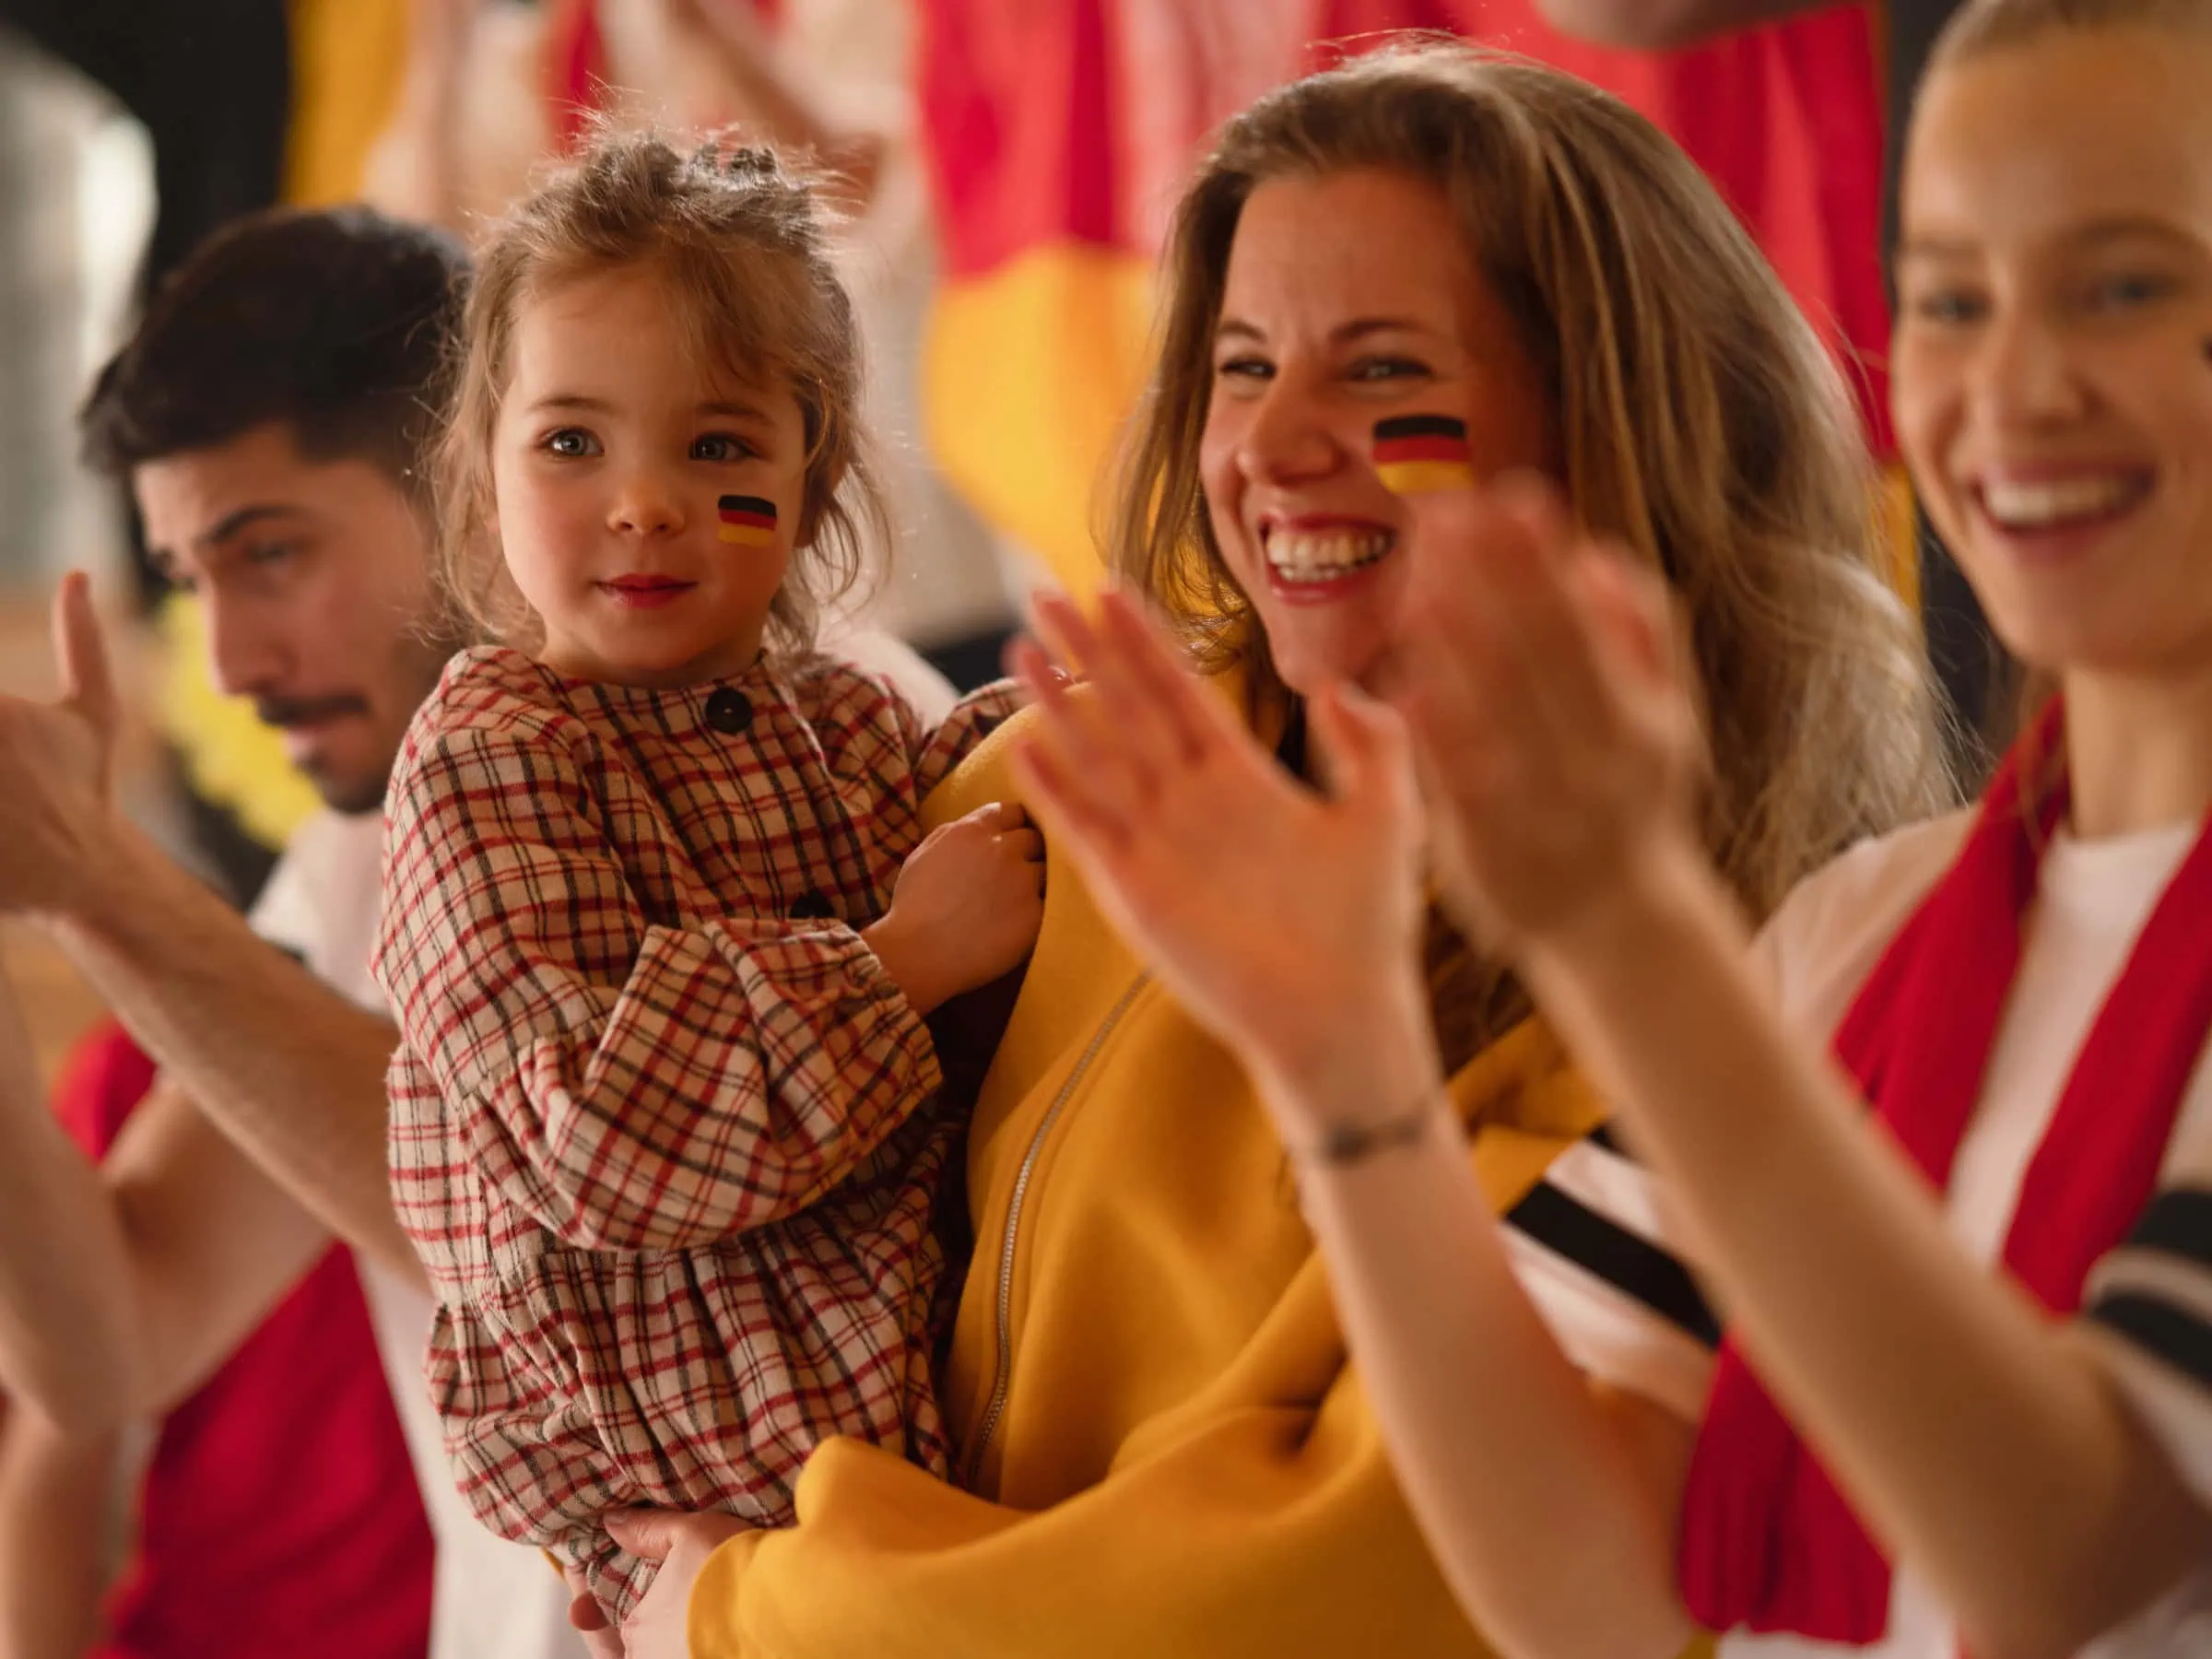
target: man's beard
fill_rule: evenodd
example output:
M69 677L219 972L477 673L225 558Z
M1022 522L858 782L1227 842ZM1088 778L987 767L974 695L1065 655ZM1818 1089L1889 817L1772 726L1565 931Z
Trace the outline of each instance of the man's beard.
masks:
M395 707L404 701L409 724L420 704L434 689L448 660L471 641L465 639L442 637L419 622L402 630L394 642L389 675ZM342 816L363 816L382 811L397 754L396 744L372 776L324 774L311 764L301 767L302 773L328 809ZM373 720L375 712L368 698L347 695L307 703L271 699L256 705L265 722L278 727L296 723L304 715L355 714Z

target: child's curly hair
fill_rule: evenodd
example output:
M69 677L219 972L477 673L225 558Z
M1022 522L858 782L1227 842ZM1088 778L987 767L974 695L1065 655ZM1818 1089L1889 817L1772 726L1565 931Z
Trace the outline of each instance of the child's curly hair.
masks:
M821 611L859 582L868 539L888 540L885 505L860 418L864 366L851 300L830 262L826 227L812 188L768 149L707 144L688 158L652 134L603 135L512 211L481 250L459 341L453 390L437 453L440 575L449 601L470 626L524 650L539 644L543 628L510 578L496 534L490 452L501 399L511 378L514 322L524 304L565 282L618 269L649 267L665 281L673 311L699 354L747 382L787 384L801 409L806 450L805 496L791 568L771 606L764 641L781 655L811 652Z

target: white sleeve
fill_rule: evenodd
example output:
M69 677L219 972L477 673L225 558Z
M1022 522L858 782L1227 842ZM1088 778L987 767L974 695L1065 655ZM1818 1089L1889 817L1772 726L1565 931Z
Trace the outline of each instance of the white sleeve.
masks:
M342 816L324 811L308 818L296 830L247 918L256 935L294 958L341 995L366 1011L383 1015L388 1007L369 970L381 898L381 815Z
M1600 1128L1553 1160L1541 1181L1505 1216L1504 1237L1516 1276L1570 1359L1596 1381L1643 1395L1690 1424L1701 1418L1720 1337L1719 1327L1688 1268L1677 1255L1656 1182L1623 1151L1608 1128Z
M2212 1505L2212 1167L2203 1161L2157 1195L2124 1244L2099 1264L2091 1277L2084 1311L2094 1346L2142 1421L2163 1444L2178 1472L2205 1502Z
M253 933L307 965L316 943L316 911L310 877L297 853L289 850L277 860L246 918Z
M1693 1424L1702 1418L1720 1337L1718 1322L1702 1297L1681 1230L1669 1222L1666 1195L1606 1129L1564 1153L1506 1221L1510 1253L1523 1284L1569 1357L1589 1374L1611 1385L1641 1394ZM1947 866L1971 819L1962 811L1854 848L1798 885L1760 931L1750 949L1749 965L1783 1018L1804 1041L1825 1048L1865 977L1913 906Z

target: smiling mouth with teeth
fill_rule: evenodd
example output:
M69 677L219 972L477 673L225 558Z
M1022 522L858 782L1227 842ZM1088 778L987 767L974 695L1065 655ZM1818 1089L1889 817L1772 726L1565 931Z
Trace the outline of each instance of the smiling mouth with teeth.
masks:
M2101 477L2031 482L1984 481L1977 491L1984 514L2001 530L2029 532L2059 528L2114 517L2148 496L2152 480L2140 475L2109 475Z
M1349 530L1335 528L1319 531L1276 530L1265 538L1265 550L1269 568L1281 579L1292 582L1321 582L1335 579L1379 562L1392 550L1396 537L1387 530Z

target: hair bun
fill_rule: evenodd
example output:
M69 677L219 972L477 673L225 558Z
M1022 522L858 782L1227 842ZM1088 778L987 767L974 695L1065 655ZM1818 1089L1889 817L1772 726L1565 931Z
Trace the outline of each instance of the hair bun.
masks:
M781 160L774 149L764 145L735 143L733 135L718 134L709 136L695 154L694 163L712 172L738 182L763 182L776 180L782 173Z

